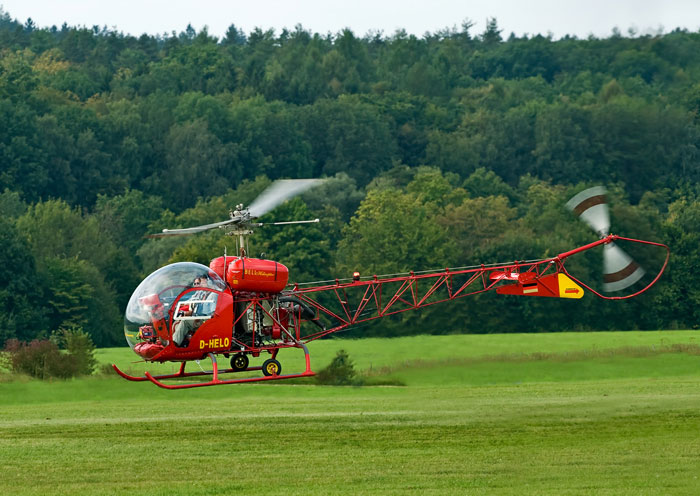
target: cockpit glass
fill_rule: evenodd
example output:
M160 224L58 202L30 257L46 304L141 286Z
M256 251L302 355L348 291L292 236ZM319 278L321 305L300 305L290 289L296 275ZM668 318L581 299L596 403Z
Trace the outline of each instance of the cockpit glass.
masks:
M132 349L140 343L148 343L160 345L165 345L158 325L168 328L172 305L176 302L179 295L194 288L205 288L216 291L226 291L226 283L207 266L191 262L180 262L163 267L150 275L138 286L132 295L126 308L124 328L126 340Z

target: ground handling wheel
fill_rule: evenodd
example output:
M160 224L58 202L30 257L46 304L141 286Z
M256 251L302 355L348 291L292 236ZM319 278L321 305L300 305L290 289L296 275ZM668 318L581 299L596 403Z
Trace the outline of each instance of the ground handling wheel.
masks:
M275 359L269 359L264 361L262 367L262 373L266 376L280 375L281 371L281 366L280 362Z
M242 353L237 353L232 357L230 361L231 367L235 372L243 371L247 369L249 364L249 360L247 355Z

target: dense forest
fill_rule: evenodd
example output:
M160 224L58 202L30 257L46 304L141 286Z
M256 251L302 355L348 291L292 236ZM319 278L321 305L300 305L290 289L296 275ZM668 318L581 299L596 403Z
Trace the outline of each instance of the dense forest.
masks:
M650 292L631 300L610 303L590 296L579 302L484 295L357 330L355 335L385 334L683 328L700 325L700 283L694 274L700 265L700 34L682 30L643 36L614 32L607 38L506 37L492 18L482 33L472 33L472 23L418 37L401 32L358 35L349 30L323 36L303 29L243 32L232 24L222 39L189 27L179 34L135 37L101 27L37 27L30 19L22 24L0 9L0 265L1 346L8 338L27 340L65 328L83 328L99 346L122 344L121 314L133 289L150 271L172 261L191 260L204 263L232 248L231 239L214 232L187 238L147 240L146 233L223 220L234 205L248 202L277 178L328 177L322 186L267 215L278 220L321 218L320 224L271 228L254 234L252 247L289 266L292 281L314 281L346 276L353 272L390 273L549 256L596 239L563 205L583 187L599 184L608 186L615 233L669 243L673 252L668 272ZM600 278L599 259L575 264L576 274L591 282ZM656 255L640 253L651 274L658 263Z

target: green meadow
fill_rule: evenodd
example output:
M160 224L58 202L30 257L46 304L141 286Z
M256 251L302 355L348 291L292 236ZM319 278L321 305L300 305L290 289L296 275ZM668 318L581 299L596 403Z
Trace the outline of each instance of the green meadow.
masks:
M307 382L237 385L166 392L149 383L130 383L110 373L77 380L46 382L0 375L0 494L127 494L131 495L292 494L694 494L700 493L700 335L695 331L637 332L421 336L393 339L325 340L310 344L313 368L320 369L329 363L338 349L345 349L368 384L402 384L397 386L330 387ZM144 370L127 347L98 350L98 359L138 373ZM288 349L278 355L285 373L303 369L302 353ZM148 365L156 373L170 372L172 364Z

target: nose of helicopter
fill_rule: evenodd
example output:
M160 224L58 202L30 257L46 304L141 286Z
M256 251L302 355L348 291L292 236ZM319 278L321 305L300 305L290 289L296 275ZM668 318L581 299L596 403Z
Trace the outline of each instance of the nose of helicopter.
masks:
M181 294L193 288L197 281L206 278L210 288L221 291L226 288L225 282L207 266L190 262L180 262L162 267L143 280L133 293L126 308L124 320L124 331L126 340L131 349L140 356L147 360L151 359L165 347L171 340L169 331L173 305Z
M142 342L136 344L133 349L133 351L146 360L151 360L157 355L164 349L163 345L159 343Z

